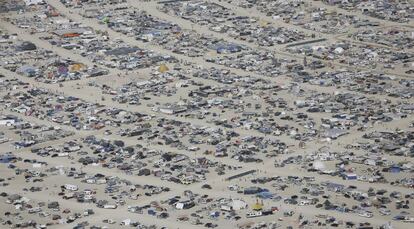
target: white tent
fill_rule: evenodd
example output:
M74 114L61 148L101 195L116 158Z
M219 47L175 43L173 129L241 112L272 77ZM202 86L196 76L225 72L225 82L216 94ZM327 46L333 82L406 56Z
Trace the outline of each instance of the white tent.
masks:
M337 54L342 54L344 51L345 50L341 47L338 47L333 51Z
M231 205L233 210L239 210L247 208L247 203L243 201L238 199L235 199L233 200Z
M321 161L314 161L313 165L314 169L322 171L323 170L325 170L325 164Z

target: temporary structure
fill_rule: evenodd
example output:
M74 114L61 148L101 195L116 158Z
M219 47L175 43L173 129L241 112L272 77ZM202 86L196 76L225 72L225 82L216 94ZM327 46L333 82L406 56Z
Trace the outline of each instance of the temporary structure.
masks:
M267 27L269 23L270 22L268 22L264 20L260 20L259 22L261 27Z
M165 64L161 64L159 67L158 71L161 73L164 73L168 71L169 69Z
M85 65L80 63L76 63L70 66L70 71L72 72L76 72L81 70L85 68Z
M261 203L259 203L258 199L256 202L252 207L252 208L254 211L258 211L262 210L263 206L263 202Z

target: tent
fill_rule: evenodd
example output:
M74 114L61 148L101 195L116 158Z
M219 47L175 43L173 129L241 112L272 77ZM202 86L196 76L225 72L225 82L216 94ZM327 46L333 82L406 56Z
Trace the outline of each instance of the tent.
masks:
M5 155L1 155L0 158L0 163L9 163L16 159L17 158L13 155L9 154L3 154Z
M164 73L168 71L169 71L169 69L165 64L161 64L158 69L159 72Z
M259 22L261 27L265 27L268 26L269 22L268 22L264 20L260 20Z
M401 167L398 166L398 165L395 165L391 166L389 170L391 174L392 173L397 173L401 172Z
M85 68L85 65L80 63L76 63L70 66L70 72L77 72Z
M57 67L59 68L57 69L59 74L62 75L69 73L68 72L68 68L65 66L62 65Z
M261 203L260 204L258 200L252 207L253 210L255 211L259 211L263 209L263 202Z
M104 22L102 23L108 24L110 20L109 19L108 17L104 17L102 21Z
M25 75L30 77L35 75L33 74L35 74L37 69L34 67L26 65L21 66L17 71L18 72L19 72Z
M235 199L234 201L233 199L231 206L233 210L239 210L244 209L248 206L247 205L244 201Z
M30 51L35 50L37 49L36 45L30 42L22 42L21 44L16 47L16 51Z
M345 175L345 179L348 180L357 180L357 175L353 173L348 173L346 174Z
M265 199L269 199L273 197L273 194L270 192L264 191L266 192L261 192L256 195L258 198Z
M317 160L319 161L314 161L313 164L314 169L319 170L325 170L326 168L325 164L321 161Z
M220 212L216 211L212 211L211 213L210 211L210 217L215 218L219 217L220 216Z

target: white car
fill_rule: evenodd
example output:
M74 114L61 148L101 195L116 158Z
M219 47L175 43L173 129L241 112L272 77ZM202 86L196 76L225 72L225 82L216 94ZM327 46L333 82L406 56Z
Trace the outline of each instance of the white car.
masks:
M366 211L358 213L359 216L367 218L372 218L373 216L373 214L371 212Z
M390 215L391 213L392 212L388 209L384 208L380 208L379 211L380 214L383 215Z

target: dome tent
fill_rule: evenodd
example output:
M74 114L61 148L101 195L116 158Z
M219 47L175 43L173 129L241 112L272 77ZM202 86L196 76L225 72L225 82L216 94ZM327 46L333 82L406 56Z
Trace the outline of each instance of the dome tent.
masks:
M158 70L160 73L164 73L168 71L169 71L169 69L165 64L161 64L158 69Z

